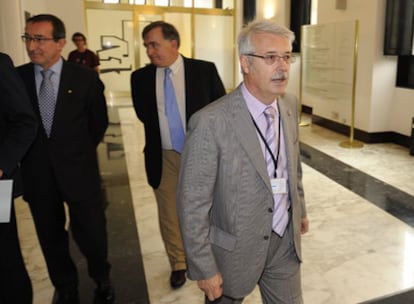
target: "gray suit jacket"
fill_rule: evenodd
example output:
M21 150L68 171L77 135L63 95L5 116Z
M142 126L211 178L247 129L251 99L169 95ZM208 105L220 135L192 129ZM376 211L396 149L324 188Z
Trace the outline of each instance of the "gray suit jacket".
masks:
M219 272L223 275L223 292L228 296L239 298L244 297L252 291L257 283L264 268L272 231L272 222L273 196L265 162L257 134L239 86L235 91L202 109L192 116L181 161L177 206L187 258L189 278L195 280L207 279ZM301 219L306 216L306 212L302 182L302 172L299 151L298 116L298 103L295 97L287 94L278 101L288 157L289 193L291 204L296 254L301 259L300 231Z

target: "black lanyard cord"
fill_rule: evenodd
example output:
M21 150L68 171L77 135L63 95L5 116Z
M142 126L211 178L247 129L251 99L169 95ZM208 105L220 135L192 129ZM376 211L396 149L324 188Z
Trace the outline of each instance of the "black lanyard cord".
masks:
M262 140L265 145L267 151L269 152L272 159L274 163L274 178L277 178L277 166L280 153L280 116L278 113L278 146L277 153L276 157L274 156L273 151L271 151L270 147L267 142L265 138L260 130L251 114L250 115L250 116L256 129L258 132Z

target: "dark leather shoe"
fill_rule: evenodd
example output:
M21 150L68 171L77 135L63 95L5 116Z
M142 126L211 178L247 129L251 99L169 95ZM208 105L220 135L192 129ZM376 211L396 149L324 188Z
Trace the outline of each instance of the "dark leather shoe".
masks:
M179 270L177 271L172 271L171 273L170 280L170 284L173 289L175 289L179 288L185 284L186 280L186 270Z
M106 280L108 281L104 281L97 284L97 288L95 289L95 293L94 304L110 304L115 303L115 291L113 286L110 280Z
M78 289L76 288L70 288L66 289L56 289L52 300L52 304L79 304L80 302Z

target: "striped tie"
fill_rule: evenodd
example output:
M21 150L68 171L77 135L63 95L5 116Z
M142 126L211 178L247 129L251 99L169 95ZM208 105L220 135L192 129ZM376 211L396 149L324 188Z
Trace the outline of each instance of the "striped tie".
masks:
M272 151L273 155L276 155L275 151L276 143L275 138L276 140L275 127L275 120L276 112L275 110L271 105L264 110L264 114L266 118L267 124L267 126L265 135L265 139L270 151ZM275 169L275 165L271 154L267 148L266 151L265 156L266 160L266 164L269 176L272 178L274 177Z
M273 223L272 228L279 236L283 236L287 226L289 220L288 205L288 201L287 194L273 194L274 202ZM276 146L276 142L281 143L278 139L279 134L275 133L275 124L279 125L278 116L275 109L270 106L264 110L264 114L266 118L267 123L267 127L265 137L268 146L274 157L278 156L278 162L277 166L281 166L282 162L282 154L280 150L279 156L277 150L280 148ZM275 178L275 170L276 170L274 161L270 152L266 148L266 160L267 170L271 179ZM277 177L282 177L278 175ZM279 170L280 172L283 170Z

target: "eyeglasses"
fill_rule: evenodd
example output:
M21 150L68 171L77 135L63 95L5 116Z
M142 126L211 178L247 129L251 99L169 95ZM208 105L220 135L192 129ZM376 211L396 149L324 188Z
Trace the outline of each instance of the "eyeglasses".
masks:
M51 38L37 37L31 37L26 35L22 35L21 37L23 42L27 43L32 42L40 44L43 44L47 41L57 40L55 38Z
M282 60L287 64L289 64L295 62L295 58L293 55L289 54L284 55L282 56L274 54L261 55L253 54L244 54L247 56L255 57L263 59L267 65L272 65L276 62L280 62L280 60Z

